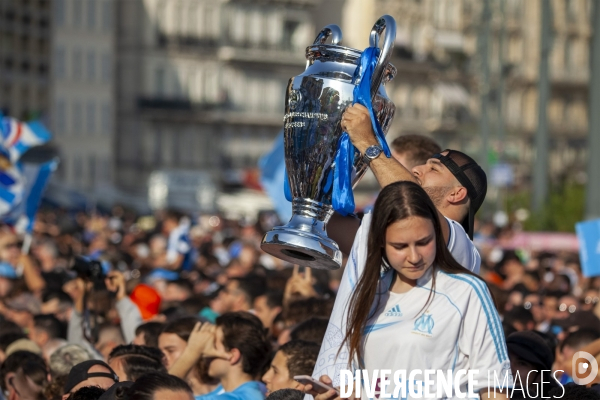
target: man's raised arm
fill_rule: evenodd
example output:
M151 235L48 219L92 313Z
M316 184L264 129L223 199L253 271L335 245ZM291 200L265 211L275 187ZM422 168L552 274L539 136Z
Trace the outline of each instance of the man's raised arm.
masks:
M347 132L353 144L361 154L365 154L366 149L371 146L378 146L380 145L373 131L369 113L366 107L359 104L355 104L348 107L344 113L341 124L343 129ZM379 183L382 188L392 183L403 181L410 181L420 184L415 176L393 157L380 156L370 161L370 167ZM444 216L438 211L438 216L445 241L448 242L450 234L449 228Z

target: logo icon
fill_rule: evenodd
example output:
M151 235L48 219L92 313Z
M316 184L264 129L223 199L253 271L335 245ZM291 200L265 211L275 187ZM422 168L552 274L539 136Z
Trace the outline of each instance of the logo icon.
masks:
M396 305L384 314L386 315L384 316L400 317L403 315L400 309L399 305Z
M293 110L295 109L302 98L302 96L299 90L293 89L290 92L288 102L290 109Z
M598 373L598 364L595 358L589 353L581 351L577 351L573 356L572 361L573 380L576 384L581 385L586 385L592 382L596 377ZM583 358L586 361L582 361Z
M413 331L419 332L428 335L432 335L432 331L434 326L434 322L433 317L430 313L426 312L419 317L415 322Z

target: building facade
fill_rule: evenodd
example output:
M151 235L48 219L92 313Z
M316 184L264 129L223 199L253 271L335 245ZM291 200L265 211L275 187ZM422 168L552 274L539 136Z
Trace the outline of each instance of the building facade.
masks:
M314 38L314 28L310 14L317 0L266 0L262 1L220 0L132 0L118 3L117 50L117 141L116 150L119 188L133 194L145 195L149 173L162 169L201 170L210 173L216 182L233 183L243 180L243 172L256 167L258 159L271 148L274 138L281 129L286 86L289 78L301 72L305 66L304 49Z
M50 0L0 0L0 110L9 115L24 120L47 117L50 100L49 95L49 88L51 13Z
M51 127L56 145L60 148L61 163L54 182L63 186L83 193L96 200L112 200L112 185L114 178L115 116L115 38L114 19L116 2L112 0L53 0L53 8L51 92Z

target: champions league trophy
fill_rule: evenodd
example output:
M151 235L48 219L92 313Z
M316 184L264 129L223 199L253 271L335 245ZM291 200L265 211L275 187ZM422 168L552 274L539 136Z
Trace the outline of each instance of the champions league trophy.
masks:
M355 71L360 63L362 51L341 46L342 34L338 25L328 25L319 34L312 45L306 49L307 67L303 73L290 79L287 89L284 122L285 159L289 185L293 199L292 203L293 213L291 220L284 226L275 227L264 236L260 247L266 252L291 263L318 269L336 269L341 267L342 255L337 244L326 235L326 225L333 213L332 198L334 187L332 183L338 142L342 134L341 121L343 112L354 100ZM395 77L396 69L389 62L396 34L396 25L393 18L386 14L375 23L370 36L370 47L378 47L378 42L383 38L377 62L371 79L371 92L373 112L386 135L394 115L395 106L385 93L384 85ZM367 165L358 151L354 149L351 176L353 188L366 172ZM333 44L324 44L330 36Z

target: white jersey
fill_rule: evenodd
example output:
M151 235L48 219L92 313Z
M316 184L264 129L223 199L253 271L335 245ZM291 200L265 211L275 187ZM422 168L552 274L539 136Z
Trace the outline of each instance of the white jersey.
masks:
M406 371L400 387L404 386L404 396L399 392L399 398L411 399L409 383L411 370L416 372L411 382L424 394L425 370L442 371L447 377L450 370L450 377L460 371L472 371L472 392L477 394L480 390L497 386L512 387L512 378L502 325L486 286L481 280L467 274L449 274L436 270L435 291L431 291L432 273L431 269L417 281L417 286L405 293L397 294L388 290L395 275L393 270L384 274L379 283L378 298L375 302L378 306L367 323L365 330L364 364L361 368L372 374L374 370L391 370L386 380L390 383L385 392L392 394L395 388L393 371ZM435 396L440 385L441 398L453 399L444 395L452 391L444 389L436 375L428 376L428 392ZM468 392L466 372L457 377L458 388L452 384L456 397ZM351 370L358 369L358 363L354 360ZM363 388L363 399L370 398ZM377 386L381 387L381 377Z
M335 387L339 386L339 370L348 368L348 351L347 347L340 349L346 331L347 311L347 305L359 278L365 266L367 253L367 238L372 217L372 213L368 213L364 217L357 233L346 265L326 332L313 373L313 378L317 379L324 374L331 377ZM459 263L475 273L479 272L481 259L475 247L460 224L454 221L447 219L450 230L450 235L448 243L448 249Z

